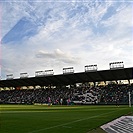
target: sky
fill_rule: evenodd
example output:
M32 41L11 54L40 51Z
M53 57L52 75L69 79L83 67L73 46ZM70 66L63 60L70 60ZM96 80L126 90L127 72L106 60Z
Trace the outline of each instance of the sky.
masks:
M1 78L4 79L9 74L13 74L15 78L19 78L21 73L27 72L30 77L34 77L36 71L41 71L54 69L54 74L62 74L62 68L73 67L75 72L84 72L84 66L89 65L97 64L99 70L105 70L109 69L109 63L111 62L124 61L124 68L133 67L133 0L72 0L33 0L0 0L0 38L1 42L0 47L0 58Z

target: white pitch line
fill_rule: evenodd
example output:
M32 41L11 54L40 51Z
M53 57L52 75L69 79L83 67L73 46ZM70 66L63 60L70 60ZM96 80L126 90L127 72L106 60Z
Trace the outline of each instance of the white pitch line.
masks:
M71 128L73 127L67 126L63 126L62 127L67 128Z
M118 109L117 111L113 111L106 113L105 113L98 115L86 118L82 119L80 119L66 123L54 126L50 127L37 130L35 130L27 133L36 133L42 131L51 129L59 127L61 127L71 124L75 123L86 120L98 117L104 115L108 114L119 111Z

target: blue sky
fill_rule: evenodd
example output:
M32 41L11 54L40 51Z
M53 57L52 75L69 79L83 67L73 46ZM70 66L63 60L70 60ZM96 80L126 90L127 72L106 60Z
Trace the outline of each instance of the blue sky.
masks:
M1 28L1 63L1 75L4 79L6 74L14 74L14 77L19 77L21 72L27 72L30 76L34 76L36 71L42 70L53 69L55 74L62 74L62 67L74 67L75 72L84 72L84 65L97 64L99 70L109 69L109 63L117 61L123 61L126 67L133 67L133 10L132 1L100 0L91 0L73 1L57 0L56 2L52 0L50 1L39 0L37 1L25 0L17 2L14 0L0 0L1 12L0 18Z

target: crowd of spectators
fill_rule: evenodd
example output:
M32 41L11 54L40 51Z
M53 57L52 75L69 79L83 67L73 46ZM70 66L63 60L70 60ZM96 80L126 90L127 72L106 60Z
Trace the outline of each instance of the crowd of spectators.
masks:
M43 104L52 104L56 105L61 104L67 104L69 105L73 103L78 104L128 104L129 92L129 90L132 95L133 93L133 85L122 85L112 84L110 85L93 87L85 86L72 87L54 88L49 88L29 89L25 89L15 90L17 89L11 90L4 90L0 91L0 103L8 103L27 104L32 104L36 103Z
M71 98L72 98L72 93L71 89L63 88L62 89L56 88L48 88L44 89L40 88L41 89L31 89L15 90L9 90L1 91L0 94L0 102L3 103L23 103L28 104L39 103L43 104L44 103L49 103L49 102L53 104L65 104L62 102L66 102L61 100L67 100Z
M133 91L133 86L125 85L117 85L113 84L111 85L105 86L102 93L100 101L103 103L108 104L115 104L119 105L120 104L127 104L129 99L129 90L132 95Z

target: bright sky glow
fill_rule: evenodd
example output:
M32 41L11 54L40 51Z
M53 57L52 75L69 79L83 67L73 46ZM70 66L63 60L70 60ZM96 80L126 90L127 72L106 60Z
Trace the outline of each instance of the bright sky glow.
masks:
M85 65L97 64L99 70L109 69L109 63L117 61L123 61L126 67L133 67L133 1L129 0L108 0L85 0L78 1L54 0L47 1L41 0L24 0L20 1L10 0L0 0L0 21L1 31L0 35L1 43L1 75L4 79L7 74L14 74L14 77L19 77L21 72L27 72L31 76L35 76L35 71L53 69L55 74L62 74L63 67L74 67L75 72L83 72Z

